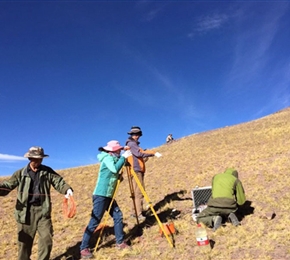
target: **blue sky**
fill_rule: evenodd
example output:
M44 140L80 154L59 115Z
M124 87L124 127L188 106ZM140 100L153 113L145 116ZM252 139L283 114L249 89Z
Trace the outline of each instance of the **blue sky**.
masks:
M32 146L42 146L49 156L43 163L57 170L97 163L98 146L104 146L110 140L117 140L124 144L131 126L136 125L142 127L141 148L153 148L162 145L170 132L176 139L193 134L253 120L290 106L290 1L58 1L0 1L0 175L10 175L29 161L22 156Z

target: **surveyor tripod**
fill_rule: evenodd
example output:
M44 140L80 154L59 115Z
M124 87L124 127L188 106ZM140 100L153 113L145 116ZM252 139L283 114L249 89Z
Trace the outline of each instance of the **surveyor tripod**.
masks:
M135 200L135 196L134 192L132 179L131 177L132 175L137 184L145 200L149 206L160 228L165 236L171 247L175 247L173 243L170 239L168 235L155 210L150 199L145 191L145 190L140 181L136 173L133 169L131 170L129 165L127 165L127 161L125 167L127 173L129 185L131 196L133 202L136 219L138 225L140 224L139 222ZM101 228L100 232L96 245L94 249L94 253L95 253L97 249L103 233L104 228L106 225L109 214L117 193L122 177L123 179L122 172L119 176L114 192L112 199L106 213L104 223Z
M165 236L171 247L174 247L174 245L172 241L170 239L168 235L166 230L165 230L164 226L161 222L153 206L152 207L152 203L140 181L136 173L133 169L129 168L131 167L127 165L125 166L128 178L129 185L131 196L133 202L135 213L137 223L139 226L139 220L138 218L136 205L135 200L135 195L134 193L132 179L131 177L132 175L139 188L144 198L151 210L160 228Z

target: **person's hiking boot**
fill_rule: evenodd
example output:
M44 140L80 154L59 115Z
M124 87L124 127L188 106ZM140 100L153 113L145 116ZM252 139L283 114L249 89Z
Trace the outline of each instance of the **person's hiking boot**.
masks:
M152 213L151 209L149 205L148 206L147 204L146 209L143 210L141 214L144 216L148 216L152 214Z
M84 248L86 249L81 250L80 255L81 253L81 259L89 259L93 257L93 256L89 249L88 248Z
M116 248L120 250L127 249L131 249L131 248L127 243L123 241L121 244L116 244Z
M231 223L235 226L241 225L240 224L240 223L238 219L234 213L230 213L228 217Z
M138 221L143 221L147 218L141 214L139 214L138 217ZM135 214L131 214L131 215L132 218L136 218L136 215Z
M213 219L213 225L214 223L213 227L213 231L216 231L220 226L221 228L222 222L222 217L220 216L215 216Z

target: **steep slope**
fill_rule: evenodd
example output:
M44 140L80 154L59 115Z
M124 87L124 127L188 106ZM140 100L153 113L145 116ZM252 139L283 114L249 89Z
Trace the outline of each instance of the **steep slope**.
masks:
M228 223L216 232L208 231L209 236L214 246L209 256L213 259L290 259L290 222L289 218L290 206L289 180L288 175L290 167L289 157L290 137L290 109L288 108L271 115L250 122L192 135L180 139L170 144L156 148L163 156L159 158L152 158L146 163L147 171L145 179L146 191L160 218L164 222L170 220L173 208L180 212L179 218L173 221L179 233L174 236L175 249L171 249L165 238L160 237L158 232L159 228L154 217L149 217L147 222L141 224L143 234L140 238L134 228L135 220L130 218L131 198L126 173L118 191L117 201L124 214L125 230L131 240L133 248L130 252L116 252L111 228L105 230L106 235L97 255L97 259L118 259L122 257L126 259L206 259L198 250L194 237L195 225L191 216L192 207L191 190L196 186L207 186L211 184L211 179L214 174L221 172L227 167L235 167L238 171L246 192L249 206L247 214L242 220L242 226L235 228ZM63 170L58 172L74 187L74 195L77 205L77 216L73 219L64 219L62 215L62 196L53 191L52 197L54 205L53 217L55 233L54 242L53 259L78 259L78 249L83 231L89 219L91 210L91 194L94 188L98 170L98 165ZM0 219L0 225L3 239L0 248L0 259L16 259L16 225L12 217L16 192L14 191L5 198L1 198ZM112 222L110 218L107 224L112 227ZM141 145L144 149L147 145L141 141ZM36 246L33 253L36 260Z

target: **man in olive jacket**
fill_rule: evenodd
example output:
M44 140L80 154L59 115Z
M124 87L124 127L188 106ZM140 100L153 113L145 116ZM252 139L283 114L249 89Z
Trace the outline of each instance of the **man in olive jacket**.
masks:
M238 178L238 173L235 169L231 168L227 168L224 173L217 174L213 177L212 182L212 195L207 204L207 208L200 213L197 217L197 223L203 222L207 227L213 227L214 231L221 226L222 222L222 217L224 216L228 217L232 224L236 226L240 224L234 212L238 209L238 206L242 206L246 200L244 189L241 182Z
M48 157L42 148L37 146L35 147L31 147L27 153L23 156L29 159L29 164L21 169L16 171L9 179L0 184L0 196L4 196L17 187L17 198L15 212L15 218L17 222L18 236L18 260L30 260L33 242L37 230L39 235L38 244L38 260L49 260L50 255L52 248L53 229L51 219L51 204L50 187L53 186L56 190L62 194L66 194L66 198L73 195L72 188L64 181L62 177L49 167L41 164L44 157Z

